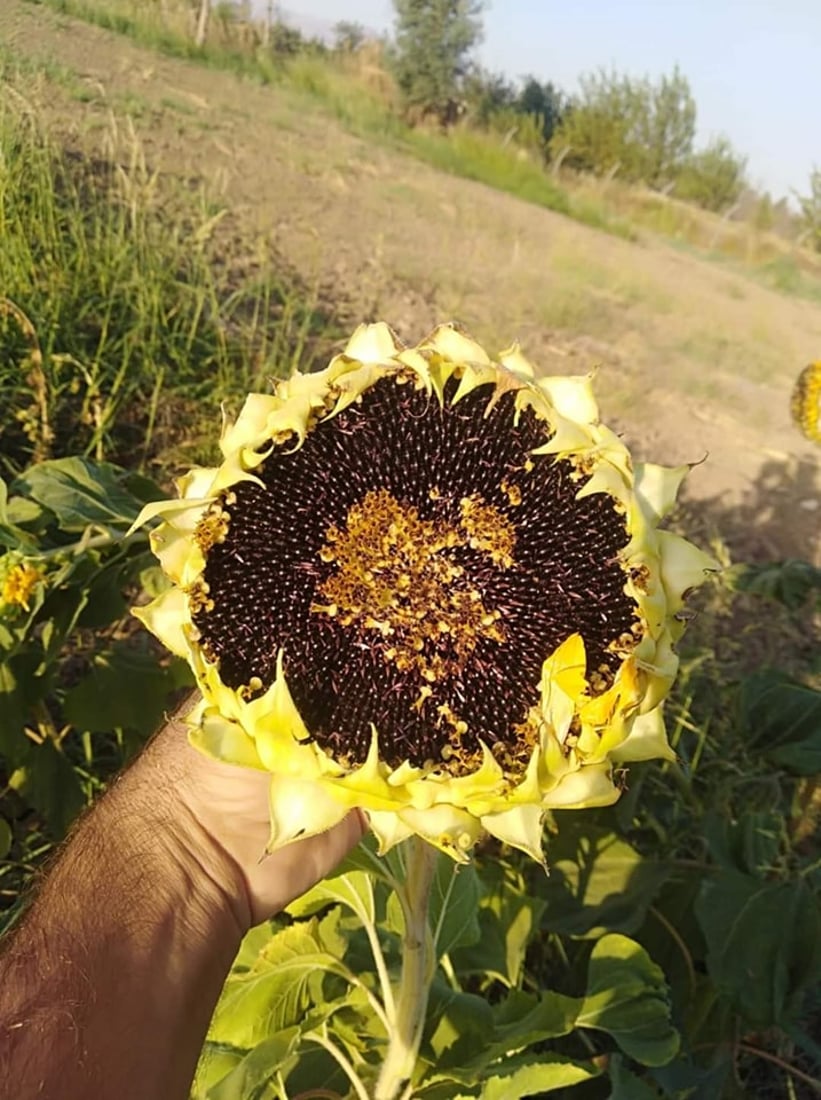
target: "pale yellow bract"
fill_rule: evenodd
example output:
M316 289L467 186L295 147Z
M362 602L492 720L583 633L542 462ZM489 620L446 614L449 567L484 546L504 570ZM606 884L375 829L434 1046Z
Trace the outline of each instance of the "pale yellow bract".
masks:
M415 348L404 348L385 324L361 325L343 351L319 374L298 374L278 385L273 395L250 394L236 422L223 425L220 467L191 469L178 483L180 499L148 505L136 522L163 519L151 536L152 547L173 585L164 595L134 613L175 653L189 660L203 698L188 716L193 745L218 759L271 772L271 849L330 828L355 806L365 811L383 852L415 833L462 862L484 831L542 860L542 820L547 809L606 805L618 799L613 764L671 755L660 708L678 669L674 645L683 628L678 618L687 591L702 581L715 562L688 542L657 526L673 504L687 467L634 466L620 438L600 423L590 377L540 377L515 345L494 362L480 346L453 326L441 326ZM470 774L453 776L440 769L422 769L406 762L393 769L379 757L380 730L374 728L369 755L363 764L347 769L316 744L296 707L283 670L288 655L280 652L275 680L256 699L226 686L201 648L190 605L192 588L204 572L206 552L194 531L218 499L242 480L259 481L255 473L275 446L299 447L317 422L338 414L378 381L400 371L441 402L447 380L459 379L453 404L477 387L491 382L498 392L514 391L516 412L529 408L550 427L546 444L532 453L571 459L589 475L578 495L607 493L619 503L629 541L620 555L626 594L635 602L641 630L637 644L625 654L612 683L603 691L592 691L581 635L572 633L542 664L536 722L539 733L526 770L512 778L483 743L481 764Z

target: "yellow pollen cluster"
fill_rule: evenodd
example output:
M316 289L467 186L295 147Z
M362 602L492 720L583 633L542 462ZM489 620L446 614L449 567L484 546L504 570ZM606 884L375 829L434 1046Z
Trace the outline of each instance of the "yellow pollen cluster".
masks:
M197 523L194 533L194 539L204 555L207 555L214 545L222 543L226 540L228 534L230 521L230 514L223 505L236 503L236 493L227 493L224 502L216 501L209 510Z
M198 614L202 612L210 612L214 610L215 604L213 599L210 595L210 586L202 578L198 578L187 590L189 605L192 614Z
M481 638L501 644L506 640L499 622L500 612L486 608L480 591L466 581L464 567L457 563L450 551L469 545L487 554L502 569L512 564L514 532L496 510L471 497L462 501L462 524L457 529L442 521L422 519L414 507L396 500L386 489L367 493L348 513L345 530L329 528L319 559L337 568L317 589L327 604L314 603L312 611L337 618L340 623L377 636L384 659L403 671L417 673L423 682L417 704L420 710L431 693L430 685L459 672ZM452 725L460 724L454 715Z
M522 500L522 493L520 487L506 478L501 481L501 486L502 492L506 495L511 506L517 506L521 504Z
M37 585L43 578L42 570L24 561L10 570L3 581L2 592L2 602L13 605L21 606L26 611L30 610L29 601Z
M461 525L467 533L469 546L474 549L489 555L494 563L505 570L513 564L513 553L516 539L515 530L509 520L492 505L485 503L477 494L461 499L460 505L461 515Z

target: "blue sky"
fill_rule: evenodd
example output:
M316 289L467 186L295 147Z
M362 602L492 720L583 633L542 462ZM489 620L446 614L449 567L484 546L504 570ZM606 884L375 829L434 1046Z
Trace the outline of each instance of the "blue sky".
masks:
M776 198L796 190L806 194L812 164L821 165L821 0L535 0L495 0L487 6L484 16L485 40L478 54L483 65L514 77L530 73L572 92L580 74L605 66L635 75L660 75L678 65L689 80L698 106L698 142L723 132L748 159L748 174L754 184L768 188ZM285 0L286 12L332 24L340 19L354 20L378 32L392 29L393 7L389 0Z

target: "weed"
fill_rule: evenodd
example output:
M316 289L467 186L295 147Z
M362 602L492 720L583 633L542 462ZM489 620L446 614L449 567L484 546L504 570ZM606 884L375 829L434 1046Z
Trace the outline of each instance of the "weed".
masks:
M102 459L138 455L145 464L188 432L185 422L162 426L169 393L189 408L198 404L216 417L218 404L297 366L310 367L317 344L326 350L330 320L317 295L278 268L279 259L268 250L241 263L225 259L224 245L233 225L225 210L210 206L204 194L164 186L148 165L132 124L109 120L105 157L94 160L53 143L43 134L35 111L16 93L3 96L0 108L0 144L5 152L0 167L0 285L10 306L0 317L0 392L7 415L0 430L5 464L14 469L35 455L41 458L76 451ZM44 382L37 400L31 385L32 342L36 341ZM235 252L248 253L248 241Z

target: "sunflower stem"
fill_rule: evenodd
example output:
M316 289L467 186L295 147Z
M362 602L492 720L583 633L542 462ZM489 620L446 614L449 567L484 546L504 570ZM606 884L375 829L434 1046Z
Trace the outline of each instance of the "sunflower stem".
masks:
M388 1048L376 1087L375 1100L393 1100L406 1088L414 1070L425 1021L429 991L435 968L432 936L429 925L429 898L438 854L435 848L415 835L406 841L406 882L397 892L403 910L405 925L401 976L395 997L396 1015L389 1037Z

